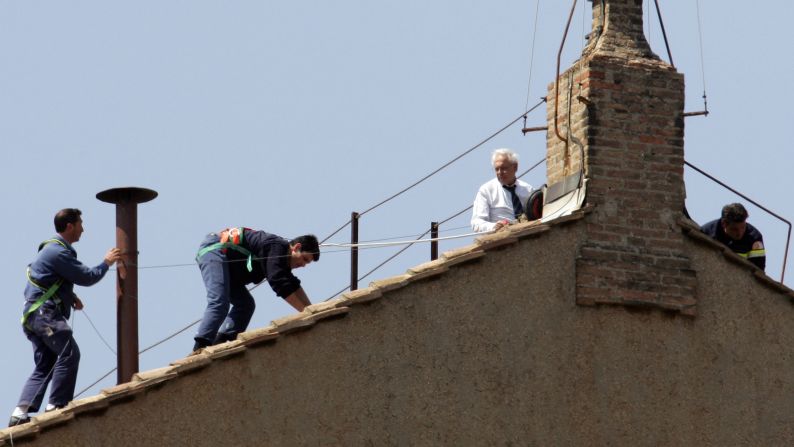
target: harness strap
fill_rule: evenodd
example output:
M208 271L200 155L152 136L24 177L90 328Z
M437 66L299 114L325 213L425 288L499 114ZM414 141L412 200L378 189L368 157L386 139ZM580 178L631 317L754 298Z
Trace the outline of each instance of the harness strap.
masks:
M47 288L35 282L32 278L30 271L30 267L28 267L26 273L28 281L34 286L44 292L23 314L21 318L21 324L26 326L26 322L29 316L40 308L48 299L52 298L55 303L59 305L62 301L55 294L62 284L64 278L60 278L48 288ZM40 252L48 243L57 243L65 248L67 248L63 242L57 239L50 239L41 243L39 247Z
M250 273L252 270L252 263L253 257L251 252L238 244L242 244L243 240L243 228L235 228L231 229L228 229L221 232L220 242L215 243L204 248L200 249L196 257L196 262L207 253L216 250L220 250L225 253L227 249L231 248L247 257L246 267Z

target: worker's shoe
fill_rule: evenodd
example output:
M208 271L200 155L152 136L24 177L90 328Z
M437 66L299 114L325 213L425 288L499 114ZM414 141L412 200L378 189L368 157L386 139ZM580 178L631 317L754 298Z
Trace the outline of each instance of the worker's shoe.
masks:
M201 347L203 348L198 348L193 350L192 352L188 354L188 357L193 356L200 354L204 351L205 348Z
M45 409L45 413L48 412L61 409L65 407L62 406L58 406L50 404L49 403Z
M12 415L10 418L8 426L11 427L24 424L30 422L30 418L28 414L24 414L18 416Z
M195 342L193 348L193 349L190 355L196 355L200 353L203 349L204 348L209 346L213 344L208 340L201 338L195 338Z
M237 333L235 332L232 333L218 332L212 344L213 345L215 345L228 342L233 341L237 339Z

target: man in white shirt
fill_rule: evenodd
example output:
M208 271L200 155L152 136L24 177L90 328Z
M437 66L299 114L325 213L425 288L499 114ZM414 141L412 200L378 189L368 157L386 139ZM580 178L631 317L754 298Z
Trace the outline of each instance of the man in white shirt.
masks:
M478 232L495 231L517 222L523 213L533 188L528 183L516 178L516 174L518 166L518 155L510 149L498 149L493 152L491 159L495 171L496 177L481 186L474 200L471 223L473 230Z

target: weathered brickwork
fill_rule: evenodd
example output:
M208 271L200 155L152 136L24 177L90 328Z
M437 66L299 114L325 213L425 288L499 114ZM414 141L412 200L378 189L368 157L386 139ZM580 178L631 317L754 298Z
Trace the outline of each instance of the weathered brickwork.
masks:
M684 77L650 51L642 31L642 0L606 0L603 12L600 2L593 2L594 33L580 60L560 76L559 85L549 85L547 152L548 183L552 184L581 169L581 159L584 154L584 175L588 178L587 203L596 207L587 220L588 239L580 248L577 260L577 302L581 305L612 304L657 307L695 315L696 278L684 249L684 238L676 223L683 210L685 193L683 180L684 94ZM557 94L555 131L555 89Z

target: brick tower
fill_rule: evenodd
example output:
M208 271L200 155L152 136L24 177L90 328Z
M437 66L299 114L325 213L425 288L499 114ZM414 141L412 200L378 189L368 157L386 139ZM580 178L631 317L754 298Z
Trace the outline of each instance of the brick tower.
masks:
M580 174L587 179L586 203L594 208L587 220L586 237L579 249L576 266L576 302L580 305L611 304L660 308L694 316L696 300L696 277L684 248L684 239L677 222L682 215L685 193L683 177L684 97L684 76L652 52L643 33L642 0L595 0L593 6L593 30L581 57L550 86L548 98L547 173L549 185L576 185Z

